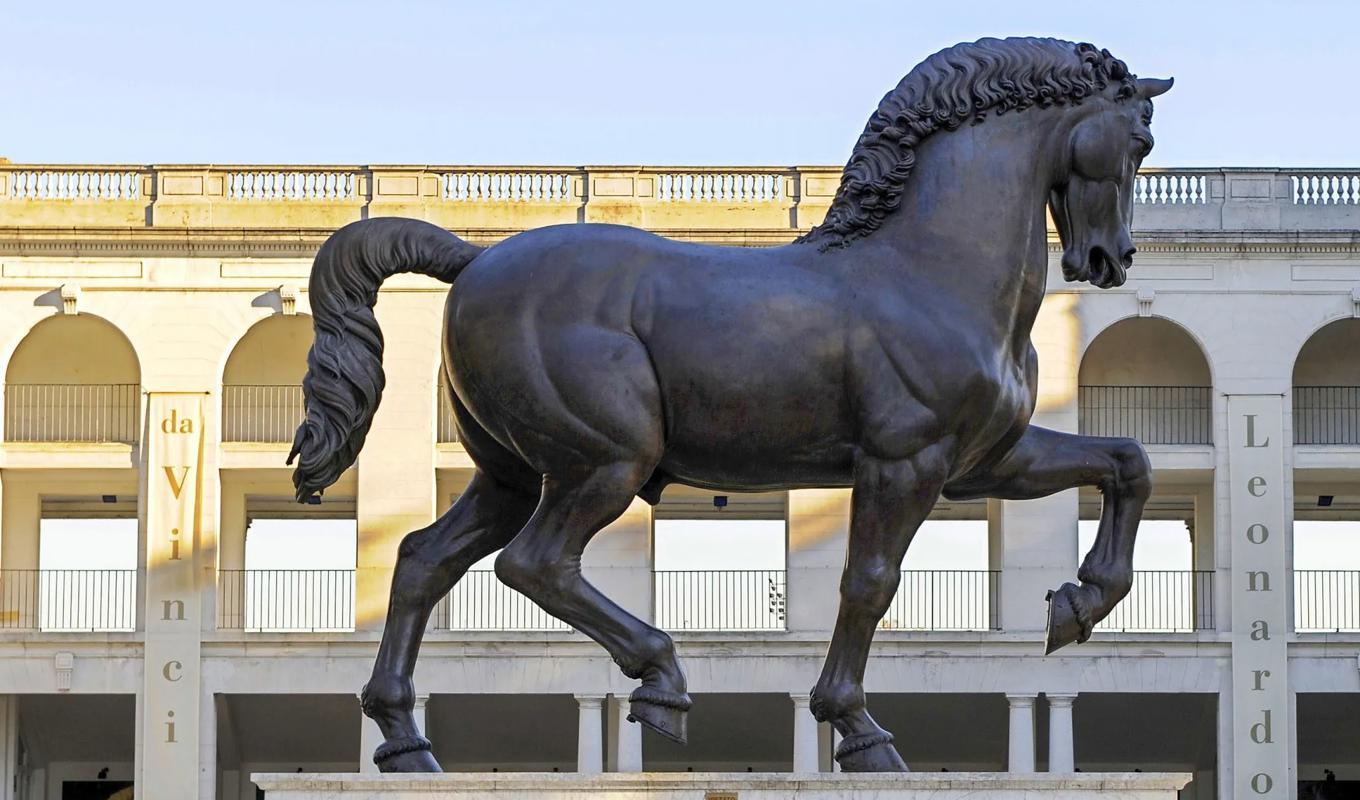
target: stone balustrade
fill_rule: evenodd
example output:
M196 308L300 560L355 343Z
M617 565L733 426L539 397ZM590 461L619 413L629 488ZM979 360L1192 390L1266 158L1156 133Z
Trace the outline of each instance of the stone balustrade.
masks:
M365 217L395 215L419 217L452 229L495 236L549 224L594 221L637 225L703 240L705 231L746 231L751 244L781 242L821 221L836 191L839 167L674 167L612 166L560 167L383 165L363 166L311 165L33 165L0 163L0 228L99 228L330 229ZM1342 230L1360 228L1360 169L1211 168L1143 170L1134 188L1138 229L1173 231Z

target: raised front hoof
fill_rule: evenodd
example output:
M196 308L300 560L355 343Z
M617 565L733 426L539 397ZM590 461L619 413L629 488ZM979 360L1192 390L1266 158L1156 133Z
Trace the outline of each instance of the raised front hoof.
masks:
M1048 604L1048 614L1045 647L1046 656L1069 644L1086 642L1090 635L1090 624L1083 622L1080 597L1075 586L1065 583L1059 590L1049 592L1046 597Z
M423 737L405 737L400 739L388 740L378 747L374 755L374 761L382 773L442 773L442 768L432 754L430 742Z
M843 772L910 772L909 768L894 747L892 734L883 732L876 734L862 734L854 735L843 740L837 749L835 757Z
M687 744L687 713L691 705L691 698L686 694L675 694L658 690L644 684L633 691L630 697L629 721L637 722L665 737L680 744Z

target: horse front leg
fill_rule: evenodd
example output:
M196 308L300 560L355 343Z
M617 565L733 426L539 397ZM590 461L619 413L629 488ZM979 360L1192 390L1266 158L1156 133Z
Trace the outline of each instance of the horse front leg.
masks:
M936 502L947 471L936 445L909 459L896 460L862 457L856 464L852 496L849 545L840 589L841 603L823 672L811 695L811 711L818 720L831 723L843 737L835 756L844 771L907 771L907 767L892 744L893 736L877 725L867 711L863 683L872 636L898 590L902 560L915 533Z
M432 608L476 561L507 544L531 514L537 498L510 490L479 471L457 502L431 526L407 535L401 543L394 572L385 627L371 678L361 692L362 711L377 723L385 739L373 756L382 772L436 772L441 770L414 718L415 691L413 673L423 636Z
M1034 499L1079 486L1097 486L1104 500L1097 535L1078 572L1079 585L1067 583L1049 594L1049 622L1046 640L1046 654L1073 642L1086 642L1096 623L1101 622L1130 591L1133 580L1133 554L1138 525L1151 490L1151 466L1143 446L1134 439L1073 435L1031 425L1010 453L995 466L946 485L943 495L952 500L991 497L1002 499Z

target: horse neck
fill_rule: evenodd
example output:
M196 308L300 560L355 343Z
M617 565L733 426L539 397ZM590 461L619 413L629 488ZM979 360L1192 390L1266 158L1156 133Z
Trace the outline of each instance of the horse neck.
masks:
M900 207L886 218L878 235L899 254L894 262L911 271L914 278L932 283L964 300L963 306L979 310L1017 341L1027 340L1044 293L1047 271L1047 236L1045 212L1053 168L1048 153L1061 125L1060 112L1039 110L989 117L985 123L935 135L918 146L916 164L905 185Z

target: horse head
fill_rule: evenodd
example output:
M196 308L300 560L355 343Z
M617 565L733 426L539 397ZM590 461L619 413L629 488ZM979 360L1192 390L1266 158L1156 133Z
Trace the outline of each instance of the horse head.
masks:
M1092 111L1071 127L1060 151L1055 171L1059 179L1050 192L1050 210L1063 247L1062 268L1066 281L1085 280L1102 289L1123 285L1135 251L1131 234L1134 183L1138 168L1155 143L1150 128L1153 98L1171 89L1172 79L1136 79L1134 96L1120 102L1095 100Z

